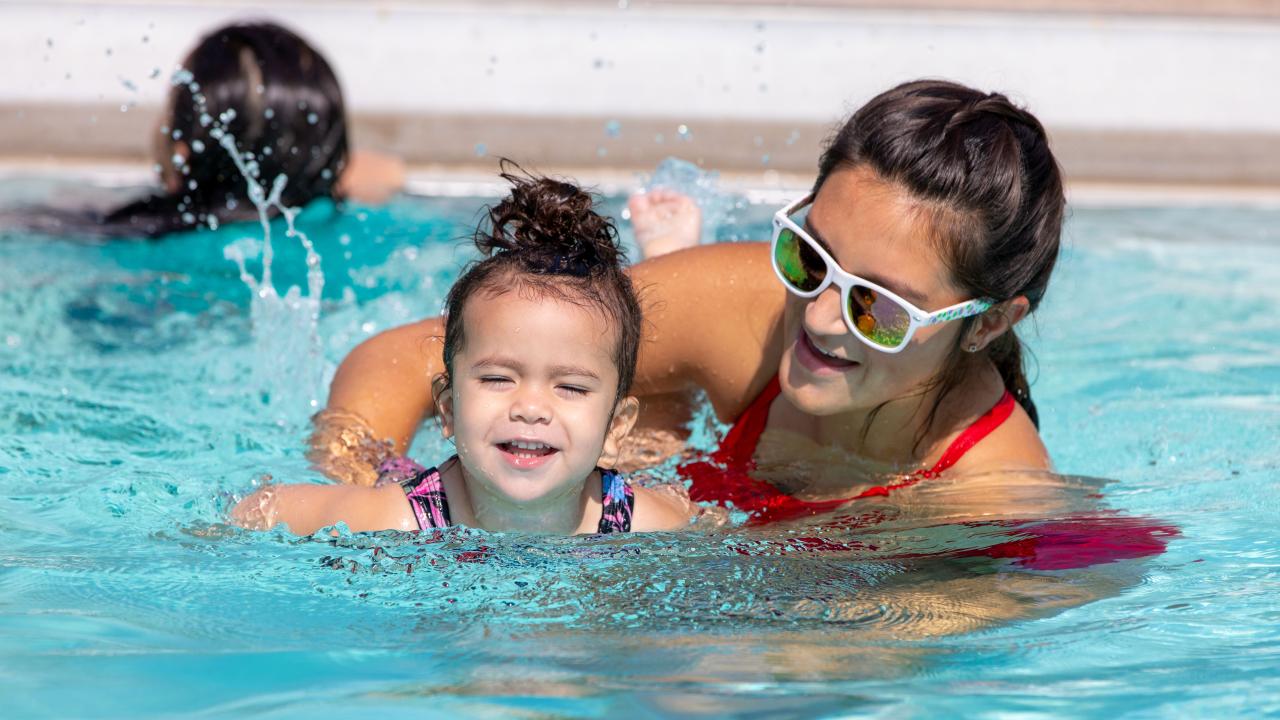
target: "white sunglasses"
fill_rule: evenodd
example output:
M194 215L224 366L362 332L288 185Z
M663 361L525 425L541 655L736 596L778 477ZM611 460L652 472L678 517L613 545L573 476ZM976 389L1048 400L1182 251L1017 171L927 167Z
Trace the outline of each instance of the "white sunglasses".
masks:
M813 202L814 195L810 194L789 204L774 214L771 261L775 272L788 290L799 297L814 298L833 283L840 289L843 318L852 333L867 345L882 352L897 353L903 350L919 328L978 315L995 305L995 301L986 299L962 302L931 313L922 310L884 287L845 271L791 216Z

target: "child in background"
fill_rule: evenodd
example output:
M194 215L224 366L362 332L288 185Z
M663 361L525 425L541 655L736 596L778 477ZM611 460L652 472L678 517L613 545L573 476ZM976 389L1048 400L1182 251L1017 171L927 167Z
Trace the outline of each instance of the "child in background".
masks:
M283 522L292 533L307 534L342 521L353 531L431 529L458 524L492 530L576 534L679 529L688 523L692 509L674 496L631 486L617 472L600 468L617 458L619 443L638 418L638 401L628 394L634 376L641 329L641 311L610 221L595 213L591 196L570 183L504 173L514 187L510 195L489 211L489 228L476 231L475 242L484 257L462 275L448 294L443 343L445 373L434 379L433 392L445 438L453 439L458 454L430 470L405 457L383 462L375 486L269 485L240 502L231 513L235 523L264 530Z

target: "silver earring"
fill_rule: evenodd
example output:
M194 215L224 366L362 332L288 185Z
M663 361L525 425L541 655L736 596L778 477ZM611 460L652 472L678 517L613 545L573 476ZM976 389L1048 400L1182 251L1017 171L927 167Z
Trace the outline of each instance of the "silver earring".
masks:
M975 343L971 343L966 350L970 353L974 353L978 351L978 345Z

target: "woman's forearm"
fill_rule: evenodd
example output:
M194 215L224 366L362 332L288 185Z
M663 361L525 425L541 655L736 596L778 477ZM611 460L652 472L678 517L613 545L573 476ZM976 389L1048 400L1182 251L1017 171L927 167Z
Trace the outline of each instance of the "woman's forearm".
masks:
M424 419L435 413L431 389L432 380L443 371L442 345L443 323L441 318L432 318L384 332L360 344L341 363L332 383L327 408L313 417L313 431L309 439L308 458L319 471L336 480L364 485L376 479L375 467L387 456L404 453Z

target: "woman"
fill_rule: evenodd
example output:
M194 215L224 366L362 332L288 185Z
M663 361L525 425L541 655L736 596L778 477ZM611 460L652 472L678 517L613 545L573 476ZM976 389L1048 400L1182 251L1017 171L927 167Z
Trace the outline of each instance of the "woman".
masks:
M267 186L280 174L289 178L281 199L286 206L301 207L318 198L351 199L373 202L385 200L403 184L403 169L398 160L372 155L350 154L345 106L337 77L324 57L302 37L274 23L245 23L224 26L205 35L180 65L186 74L171 90L153 148L161 186L147 196L107 211L30 211L7 218L7 223L53 234L73 233L105 237L159 237L175 232L258 218L243 175L213 134L220 127L234 137L238 152L250 155L258 176Z
M765 522L827 511L862 498L905 492L922 479L967 477L999 470L1045 470L1051 465L1038 431L1014 328L1042 299L1057 257L1065 203L1061 175L1040 122L1001 96L942 81L918 81L888 90L857 111L833 138L821 159L812 195L792 203L776 218L773 243L702 246L660 256L634 267L633 277L645 295L647 326L635 385L643 404L641 425L653 437L680 433L691 409L690 391L703 390L719 418L736 424L709 464L686 464L694 500L731 502ZM313 460L335 477L367 482L381 438L402 453L425 416L432 414L430 383L441 367L438 317L382 333L357 347L340 366L312 441ZM1000 505L989 481L975 480L966 498L964 482L953 483L950 501Z

